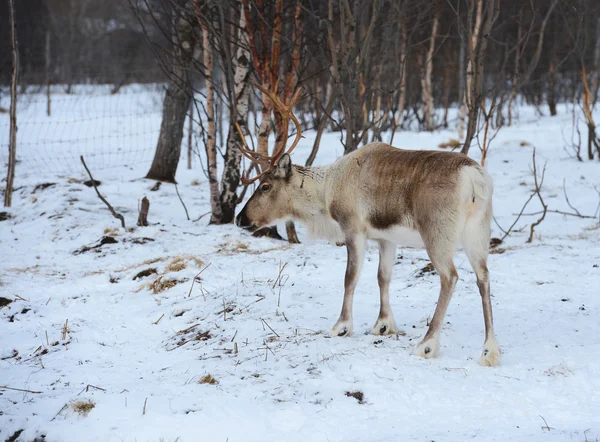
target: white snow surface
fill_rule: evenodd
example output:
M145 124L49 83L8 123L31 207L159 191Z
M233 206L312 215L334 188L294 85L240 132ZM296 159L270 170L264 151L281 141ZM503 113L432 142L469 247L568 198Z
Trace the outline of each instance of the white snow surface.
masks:
M460 279L442 331L440 356L433 360L421 360L410 353L424 334L438 298L439 280L436 274L419 272L428 262L425 250L398 247L390 297L400 335L383 337L367 334L378 316L377 248L369 247L355 299L353 336L331 339L327 333L337 319L342 300L346 249L306 238L300 226L301 245L253 237L233 226L208 226L208 216L189 222L172 185L163 183L158 191L149 191L155 182L144 179L148 162L93 171L101 192L126 219L128 230L122 229L92 189L81 183L88 178L75 162L71 165L77 172L60 176L18 167L10 219L0 222L0 294L14 302L0 309L0 441L22 429L18 441L272 441L590 441L600 439L600 231L597 220L548 213L528 244L529 227L540 215L523 215L511 235L489 259L495 326L503 357L501 367L487 369L476 364L483 344L483 315L474 275L461 251L455 257ZM536 146L539 172L547 161L542 194L550 209L571 212L563 193L564 180L570 203L584 215L594 215L599 202L600 166L597 161L578 162L563 149L571 124L570 108L561 107L559 117L538 117L531 109L520 108L520 122L502 129L492 143L486 165L495 182L494 209L498 224L508 229L532 190L531 155ZM177 176L179 191L192 220L209 211L208 184L198 165L187 171L183 159ZM432 133L402 132L395 135L394 146L428 150L456 135L446 130ZM317 164L329 164L343 153L338 133L324 135ZM138 201L145 195L150 199L149 227L136 227ZM309 130L292 157L301 165L309 153L315 134ZM158 279L178 283L157 294L145 285ZM104 235L118 241L78 254L82 247L96 245ZM76 411L79 400L95 404L87 414ZM168 264L181 256L185 265L167 271ZM525 213L537 212L542 207L535 197ZM133 280L139 272L153 268L159 273ZM209 373L218 384L198 382ZM345 393L363 392L363 403ZM479 160L478 147L473 145L472 156ZM494 223L493 237L503 236ZM55 183L43 189L36 185Z

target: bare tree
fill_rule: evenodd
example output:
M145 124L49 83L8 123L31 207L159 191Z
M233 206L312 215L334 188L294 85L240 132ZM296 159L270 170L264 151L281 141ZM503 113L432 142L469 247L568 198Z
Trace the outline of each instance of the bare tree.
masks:
M499 14L500 0L486 0L486 13L485 20L482 25L482 20L476 20L474 27L472 27L472 14L475 7L474 3L477 1L477 16L479 16L479 12L484 0L470 0L470 5L467 15L467 21L465 26L468 58L469 62L467 68L467 73L466 104L468 111L468 119L467 132L461 153L467 154L476 131L481 100L483 99L482 92L485 54L489 39L492 27Z
M208 175L210 192L211 213L211 223L218 222L222 218L218 176L217 169L216 135L215 114L215 108L213 70L213 47L210 41L210 35L207 23L202 18L199 1L195 0L194 5L200 26L202 30L203 41L204 75L206 83L206 105L205 105L208 127L206 135L206 147Z
M434 106L432 86L433 57L435 49L435 42L438 31L440 6L436 1L434 15L432 22L431 33L429 44L424 60L420 53L418 56L421 62L419 63L422 67L421 85L423 105L423 118L425 122L425 129L429 131L433 130L433 118Z
M169 59L169 65L164 67L168 72L168 82L163 103L162 121L156 149L153 161L146 178L174 183L181 152L181 144L183 137L183 130L192 95L192 86L189 75L197 44L192 21L187 0L173 0L168 3L172 51Z
M11 91L10 114L10 129L9 154L6 189L5 193L4 202L4 207L11 207L12 201L12 195L15 175L16 155L17 115L16 117L17 105L17 90L19 71L19 53L16 26L14 0L9 0L10 41L10 51L12 55Z

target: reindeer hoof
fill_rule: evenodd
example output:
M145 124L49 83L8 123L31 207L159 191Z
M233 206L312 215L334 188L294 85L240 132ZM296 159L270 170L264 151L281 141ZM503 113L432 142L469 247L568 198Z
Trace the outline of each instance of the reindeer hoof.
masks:
M340 322L338 321L334 326L331 331L331 336L336 337L345 337L350 336L350 335L352 331L352 325L346 322Z
M439 341L433 338L431 338L426 341L420 343L416 348L414 352L415 355L421 357L428 359L437 357L439 350Z
M479 365L492 367L500 365L501 354L500 349L498 345L494 340L490 340L484 344L484 348L481 356L479 360Z
M394 320L389 318L381 319L380 317L370 332L375 335L392 335L397 333L395 325Z

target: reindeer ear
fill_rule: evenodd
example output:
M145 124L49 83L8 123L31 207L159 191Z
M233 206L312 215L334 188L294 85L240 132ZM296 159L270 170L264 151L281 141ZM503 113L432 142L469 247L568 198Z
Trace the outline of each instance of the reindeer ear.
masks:
M275 176L282 178L288 178L291 174L292 169L292 165L290 156L286 152L279 160L275 172Z

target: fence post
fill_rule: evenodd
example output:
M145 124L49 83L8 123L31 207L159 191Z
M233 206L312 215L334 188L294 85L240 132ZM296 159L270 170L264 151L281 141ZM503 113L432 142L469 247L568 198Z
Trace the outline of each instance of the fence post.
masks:
M50 62L51 58L50 35L50 31L49 28L46 32L45 51L45 69L46 73L47 93L47 116L51 116L51 78L50 69L51 67Z
M10 108L10 131L9 152L8 171L6 189L4 203L4 207L11 207L15 171L16 155L16 143L17 121L16 117L17 97L18 69L19 70L18 48L15 19L14 0L8 0L9 5L10 37L10 48L12 55L11 95Z

